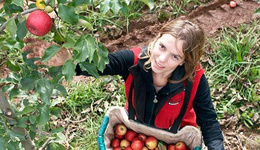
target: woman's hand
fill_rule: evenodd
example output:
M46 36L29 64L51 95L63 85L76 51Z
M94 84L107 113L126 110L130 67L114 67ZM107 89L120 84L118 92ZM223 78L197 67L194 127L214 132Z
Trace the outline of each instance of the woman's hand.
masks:
M45 49L46 49L52 45L57 45L57 43L53 42L49 42L42 40L41 40L34 38L26 38L25 40L24 38L24 43L31 43L27 45L23 48L24 53L25 52L29 52L26 57L29 59L32 58L42 58L42 57L44 54ZM53 57L47 62L41 62L41 60L40 59L35 61L34 64L37 65L57 66L62 66L67 60L71 58L71 54L70 53L66 48L62 47L57 53L54 57Z

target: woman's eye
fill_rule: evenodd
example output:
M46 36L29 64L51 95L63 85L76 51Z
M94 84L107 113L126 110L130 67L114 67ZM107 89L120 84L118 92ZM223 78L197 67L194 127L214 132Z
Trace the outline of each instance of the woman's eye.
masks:
M178 60L179 59L178 56L177 56L173 54L172 57L173 59Z
M165 50L165 46L163 44L159 44L159 45L162 50Z

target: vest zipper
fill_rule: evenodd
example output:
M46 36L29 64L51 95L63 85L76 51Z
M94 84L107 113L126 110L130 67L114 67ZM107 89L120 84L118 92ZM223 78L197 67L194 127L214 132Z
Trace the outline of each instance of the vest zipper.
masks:
M182 88L172 93L166 94L168 95L164 98L166 99L161 100L159 104L157 106L155 113L155 119L157 115L160 110L165 104L169 99L183 91L185 91L185 88Z

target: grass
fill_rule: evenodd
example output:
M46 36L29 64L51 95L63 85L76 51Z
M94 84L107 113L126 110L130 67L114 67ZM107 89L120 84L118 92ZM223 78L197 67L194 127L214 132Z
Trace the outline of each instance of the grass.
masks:
M124 88L123 83L121 77L117 76L106 76L96 79L92 77L82 80L78 82L71 83L67 86L68 94L62 106L64 111L63 114L63 118L61 118L61 122L69 118L72 120L72 123L64 122L69 126L64 131L67 137L73 137L69 144L71 150L72 149L78 150L85 149L97 149L97 135L104 116L106 111L112 106L124 106L125 101L124 92Z
M210 44L212 47L212 52L208 54L209 59L213 61L212 65L206 64L206 73L209 80L211 84L210 85L213 92L212 95L213 100L217 103L217 111L221 119L226 117L230 115L235 115L243 124L249 128L259 126L259 121L252 121L253 115L257 115L257 110L259 110L259 102L260 98L258 88L259 90L259 84L260 70L259 72L260 67L259 46L258 42L260 37L259 34L260 31L258 26L258 22L254 22L250 25L242 24L238 29L230 28L226 28L222 30L221 34L217 38L209 39Z

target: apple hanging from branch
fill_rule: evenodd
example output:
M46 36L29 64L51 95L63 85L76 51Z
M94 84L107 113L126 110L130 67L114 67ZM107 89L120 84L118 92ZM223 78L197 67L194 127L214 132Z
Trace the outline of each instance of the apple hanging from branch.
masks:
M26 27L30 33L31 33L37 36L43 36L45 35L51 30L52 26L52 20L50 16L45 12L41 10L35 10L29 15L26 21Z

